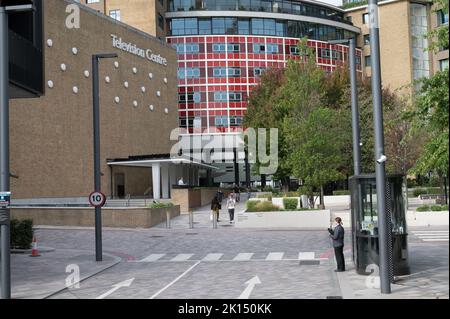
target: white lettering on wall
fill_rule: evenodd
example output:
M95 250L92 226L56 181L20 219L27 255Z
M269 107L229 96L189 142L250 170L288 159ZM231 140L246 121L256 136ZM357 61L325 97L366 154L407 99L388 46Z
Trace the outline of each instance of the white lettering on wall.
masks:
M121 37L111 34L113 47L124 51L129 53L140 57L161 65L167 66L167 59L158 54L158 55L154 54L151 49L144 50L140 48L136 45L131 43L124 42Z

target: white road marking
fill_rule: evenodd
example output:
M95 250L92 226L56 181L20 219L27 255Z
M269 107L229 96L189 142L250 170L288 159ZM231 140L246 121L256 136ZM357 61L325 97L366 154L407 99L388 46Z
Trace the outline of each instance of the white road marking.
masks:
M209 254L203 258L203 261L216 261L220 259L223 255L222 253L211 253Z
M239 299L249 299L250 295L257 284L261 284L261 282L258 276L256 276L254 277L245 283L247 286L245 289L238 298Z
M171 261L186 261L190 259L194 254L178 254L178 255L171 259Z
M164 291L170 287L179 280L183 277L199 264L202 261L197 261L194 265L189 268L179 276L166 286L165 287L161 289L149 298L149 299L153 299L163 292Z
M255 253L240 253L234 257L233 260L234 261L241 261L250 260L254 254Z
M425 242L439 242L437 241L448 242L449 240L449 231L433 231L429 230L431 231L413 231L412 233L417 237L420 239Z
M299 260L314 260L315 258L315 253L313 252L300 252L299 255Z
M164 254L152 254L143 259L138 262L153 262L158 260L164 256L166 255Z
M284 253L282 252L272 252L268 254L265 260L282 260Z
M114 287L105 293L95 298L98 299L103 299L115 292L117 290L123 287L130 287L135 278L131 278L131 279L126 280L112 286Z
M436 238L432 239L421 239L426 242L430 242L445 241L449 241L449 238L444 239L442 238L441 238L437 239L439 238Z

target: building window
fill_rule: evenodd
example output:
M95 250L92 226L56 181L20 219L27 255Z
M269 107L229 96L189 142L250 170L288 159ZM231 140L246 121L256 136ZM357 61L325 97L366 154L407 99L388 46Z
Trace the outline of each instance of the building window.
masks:
M437 17L438 25L441 25L448 24L449 20L449 13L442 10L438 10L437 13Z
M268 43L266 47L266 50L268 54L278 54L279 52L279 46L276 44Z
M227 71L225 67L215 67L217 68L213 68L213 76L216 77L226 77L227 73Z
M254 43L253 46L253 53L257 53L264 54L266 50L266 48L264 44L256 43Z
M289 49L291 55L298 56L299 54L299 50L298 46L290 46Z
M199 44L197 43L190 43L182 44L184 43L181 43L177 44L173 44L172 47L176 48L177 54L182 54L186 53L190 54L195 53L199 53Z
M87 4L97 3L101 1L99 0L87 0Z
M215 92L214 93L214 101L217 102L227 102L227 92L223 91L217 91Z
M362 16L363 25L364 24L368 24L369 22L369 15L368 13L364 13Z
M367 56L365 56L365 66L367 67L371 67L371 56L369 55Z
M227 49L228 53L236 53L240 52L240 48L239 44L235 44L231 43L230 44L220 43L213 43L212 48L213 52L216 53L225 53Z
M187 92L186 94L184 93L180 93L178 99L179 103L200 103L201 101L201 96L200 92Z
M230 126L235 127L240 127L242 124L242 117L236 116L231 116L230 119Z
M200 68L178 68L178 77L179 79L198 78L200 77Z
M162 29L164 30L164 17L160 14L158 12L158 26Z
M114 19L120 21L121 19L121 17L120 10L110 10L109 12L109 16Z
M264 68L259 67L255 67L253 71L254 77L260 77L265 70Z
M444 71L444 70L449 68L449 59L442 59L444 60L439 60L439 65L440 71Z
M229 95L229 101L233 102L237 102L242 101L242 94L238 92L230 92Z
M208 35L211 34L211 20L209 19L199 19L199 34L204 34Z
M371 35L367 34L363 36L364 40L364 45L370 45L370 36Z
M215 119L215 126L218 127L227 127L228 125L228 117L226 116L216 116Z

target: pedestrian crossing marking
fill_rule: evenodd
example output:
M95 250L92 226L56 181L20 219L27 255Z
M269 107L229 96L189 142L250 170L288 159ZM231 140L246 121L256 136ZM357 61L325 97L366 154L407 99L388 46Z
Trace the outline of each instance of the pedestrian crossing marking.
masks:
M233 260L236 261L250 260L253 255L255 254L253 253L239 253L239 254L235 256Z
M299 255L299 260L311 260L315 259L315 253L313 252L300 252Z
M211 253L209 254L203 258L203 261L215 261L220 260L220 258L224 255L221 253Z
M186 261L190 259L194 254L178 254L178 255L171 259L171 261Z
M299 252L297 258L286 258L286 252L270 252L264 257L262 256L257 258L253 258L256 253L237 253L234 257L230 256L225 259L224 257L225 253L209 253L205 255L201 254L186 253L174 254L152 254L135 262L171 262L194 261L284 261L321 260L328 260L328 258L315 258L315 252Z
M272 252L268 254L265 260L282 260L283 258L284 253L282 252Z
M166 255L164 254L152 254L150 255L145 258L139 261L142 262L153 262L158 260L164 256Z
M425 242L437 242L441 241L442 242L448 242L449 240L449 232L448 230L442 231L435 230L435 231L430 230L428 231L412 231L413 235L414 235L420 239Z

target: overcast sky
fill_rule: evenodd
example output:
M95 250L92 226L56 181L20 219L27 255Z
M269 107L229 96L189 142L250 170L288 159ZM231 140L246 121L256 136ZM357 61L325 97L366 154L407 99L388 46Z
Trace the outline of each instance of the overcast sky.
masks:
M319 1L327 3L338 6L342 5L342 0L319 0Z

